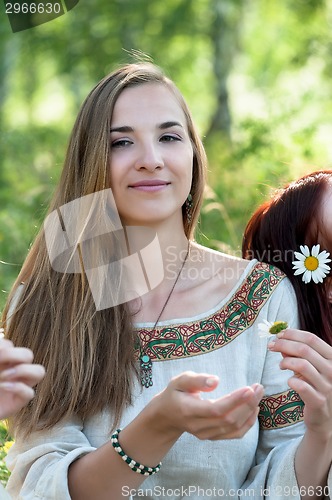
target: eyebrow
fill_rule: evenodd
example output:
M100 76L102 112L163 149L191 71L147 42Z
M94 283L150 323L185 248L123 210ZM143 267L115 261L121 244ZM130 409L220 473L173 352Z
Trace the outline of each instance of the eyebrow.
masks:
M166 121L168 122L161 123L157 128L164 129L170 128L176 126L183 128L183 125L182 127L181 123L174 121Z
M156 127L162 130L177 126L183 128L183 127L180 122L172 121L168 121L160 124ZM119 127L115 127L110 129L110 133L115 132L123 132L121 133L128 132L134 132L133 128L129 126L121 126Z
M132 132L135 130L131 127L127 126L123 126L119 127L111 128L110 130L111 134L113 132Z

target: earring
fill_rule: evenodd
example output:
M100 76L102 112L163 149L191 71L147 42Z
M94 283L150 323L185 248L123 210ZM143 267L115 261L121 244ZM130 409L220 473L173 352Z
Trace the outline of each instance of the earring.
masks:
M192 219L192 196L190 192L186 200L185 205L187 219L188 223L190 223Z

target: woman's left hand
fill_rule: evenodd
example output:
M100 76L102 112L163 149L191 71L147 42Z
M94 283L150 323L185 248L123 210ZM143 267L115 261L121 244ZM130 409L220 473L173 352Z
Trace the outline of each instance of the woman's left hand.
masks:
M45 374L45 369L41 365L33 363L33 354L31 350L23 347L15 347L11 341L7 339L0 339L0 420L13 414L22 408L33 398L35 393L33 388L37 383L41 381Z
M297 392L305 404L304 413L304 421L307 428L325 438L332 438L332 347L312 333L305 331L293 329L286 329L278 334L275 341L269 343L268 347L270 351L280 352L283 357L279 368L292 370L294 374L288 381L289 387Z

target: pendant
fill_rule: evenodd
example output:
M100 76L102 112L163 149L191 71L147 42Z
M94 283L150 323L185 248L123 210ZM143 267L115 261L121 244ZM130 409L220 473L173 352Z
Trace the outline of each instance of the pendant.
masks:
M140 375L141 383L143 387L148 388L152 386L153 385L152 376L152 362L149 356L145 354L142 354L140 358Z

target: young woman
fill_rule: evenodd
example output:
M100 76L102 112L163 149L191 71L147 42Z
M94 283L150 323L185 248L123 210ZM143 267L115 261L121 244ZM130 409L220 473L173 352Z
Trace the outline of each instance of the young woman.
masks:
M284 188L277 191L272 198L264 203L254 212L245 229L242 248L244 258L254 258L275 265L285 273L293 285L297 298L299 312L300 328L314 333L332 346L332 279L330 270L324 266L325 251L332 255L332 170L324 170L310 173L291 183ZM301 253L301 247L305 245L310 254L301 256L298 265L295 252ZM316 250L317 259L312 259L311 250L316 245L321 245ZM301 263L307 255L308 258L302 268L304 273L309 265L307 274L301 273ZM298 267L300 272L295 272ZM325 264L330 267L329 262Z
M146 63L125 65L104 78L90 93L82 107L73 130L60 182L47 218L16 283L4 315L8 337L34 349L36 359L48 369L32 405L13 421L16 440L7 461L12 473L8 487L14 498L84 499L157 498L220 496L227 498L244 495L256 498L314 498L329 490L328 475L332 458L332 375L326 356L332 357L332 349L323 343L313 343L311 334L299 332L295 295L285 275L271 265L229 257L196 244L193 235L203 196L206 162L203 148L188 109L178 89L157 67ZM258 335L258 322L282 319L292 327L272 344Z

